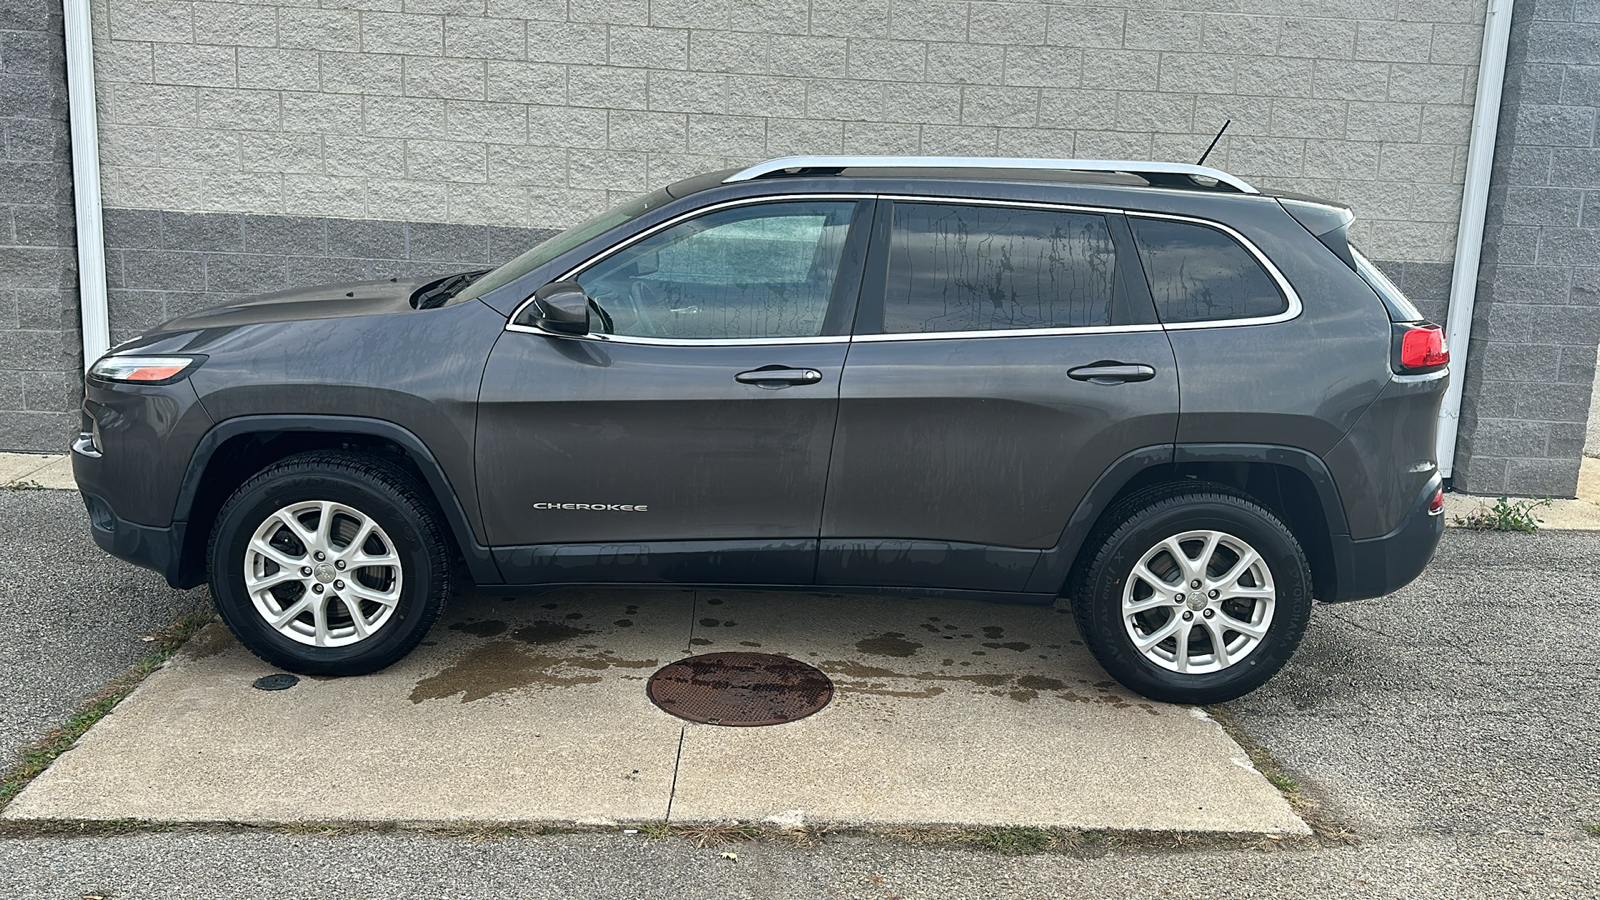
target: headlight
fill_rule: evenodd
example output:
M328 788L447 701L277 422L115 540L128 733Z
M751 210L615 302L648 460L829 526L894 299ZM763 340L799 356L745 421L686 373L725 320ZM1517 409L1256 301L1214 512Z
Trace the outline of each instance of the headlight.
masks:
M90 376L106 381L151 384L165 384L174 382L186 377L207 358L202 355L164 356L128 355L108 355L98 360L90 369Z

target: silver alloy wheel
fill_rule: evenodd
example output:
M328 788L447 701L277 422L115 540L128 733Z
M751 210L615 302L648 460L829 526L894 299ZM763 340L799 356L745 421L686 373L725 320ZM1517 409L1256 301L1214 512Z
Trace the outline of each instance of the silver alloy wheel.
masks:
M1184 674L1203 674L1228 669L1252 654L1270 630L1276 605L1276 593L1270 568L1252 546L1232 534L1211 530L1195 530L1168 537L1144 553L1124 583L1121 607L1123 624L1136 649L1149 661L1165 669Z
M388 623L399 601L403 577L401 561L389 537L375 520L355 508L331 501L315 500L290 504L267 517L251 536L245 551L244 582L255 609L275 632L296 642L319 647L347 646L367 639Z

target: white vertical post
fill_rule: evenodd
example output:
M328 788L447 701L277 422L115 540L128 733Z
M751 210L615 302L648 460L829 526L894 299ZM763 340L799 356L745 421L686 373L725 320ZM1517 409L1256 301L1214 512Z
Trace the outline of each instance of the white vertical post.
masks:
M63 0L63 5L76 222L76 233L83 354L87 370L110 346L98 146L98 131L89 0Z
M1452 477L1478 274L1511 22L1513 0L1489 0L1485 23L1465 179L1446 324L1446 336L1451 355L1450 382L1441 407L1436 449L1441 475Z

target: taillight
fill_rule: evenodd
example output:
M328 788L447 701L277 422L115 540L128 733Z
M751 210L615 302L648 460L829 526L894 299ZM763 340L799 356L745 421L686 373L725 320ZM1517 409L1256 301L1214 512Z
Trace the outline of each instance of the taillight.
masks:
M1400 352L1400 362L1402 367L1408 370L1434 369L1449 364L1449 352L1444 340L1442 329L1436 325L1421 325L1419 326L1408 326L1402 337Z
M1431 516L1442 514L1444 507L1444 493L1442 488L1438 488L1430 501L1427 513Z

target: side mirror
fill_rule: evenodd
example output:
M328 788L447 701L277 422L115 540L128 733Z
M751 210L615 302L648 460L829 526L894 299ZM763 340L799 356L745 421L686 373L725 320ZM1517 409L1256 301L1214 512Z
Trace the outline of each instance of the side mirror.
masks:
M558 281L543 286L535 292L531 309L533 325L542 330L564 336L587 335L590 331L590 300L580 285L574 281Z

